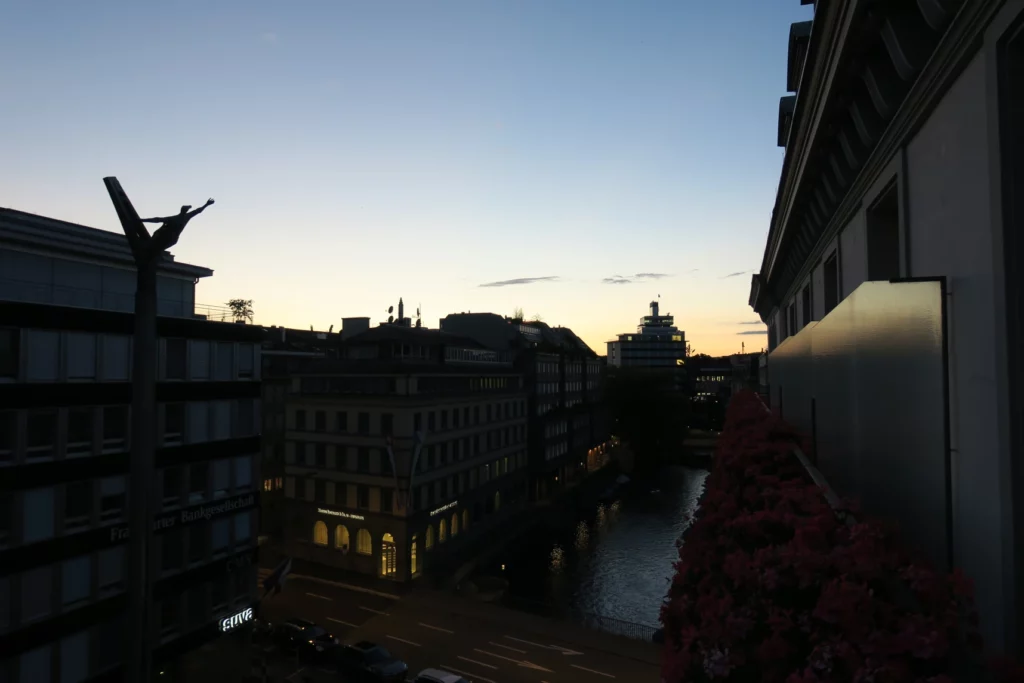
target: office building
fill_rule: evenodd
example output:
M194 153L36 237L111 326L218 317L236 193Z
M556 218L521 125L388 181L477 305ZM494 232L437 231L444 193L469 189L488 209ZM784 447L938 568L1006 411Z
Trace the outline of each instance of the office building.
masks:
M568 328L550 326L542 322L507 318L491 313L460 313L448 315L440 321L440 329L472 338L486 347L507 355L524 378L524 387L527 394L527 411L529 442L529 489L532 500L544 499L577 482L588 472L604 464L611 449L610 422L604 395L606 372L605 362Z
M939 569L961 568L974 583L983 633L990 648L1024 654L1024 384L1021 380L1024 303L1020 261L1024 230L1024 4L1019 0L938 0L926 2L817 3L813 22L794 26L790 34L787 96L781 101L777 141L786 151L760 272L751 281L750 304L769 328L768 380L771 407L813 439L818 466L838 493L859 498L866 513L899 523L906 538Z
M674 374L676 387L681 390L685 387L686 378L685 373L686 345L685 332L678 330L671 315L660 315L658 301L651 301L649 314L641 319L636 332L620 334L616 340L607 342L607 362L610 367L638 369L670 372Z
M395 322L368 329L361 319L346 319L337 358L312 359L291 370L286 403L286 437L284 491L286 500L285 551L294 557L388 581L406 582L440 566L463 545L490 532L497 524L523 507L526 497L526 398L522 378L505 355L488 349L468 338L415 326L401 314ZM354 323L356 332L344 331Z
M170 669L181 656L242 626L253 603L259 471L260 330L247 325L206 321L194 313L194 284L212 270L178 262L168 253L159 269L156 479L150 492L128 490L134 281L133 258L123 235L0 208L0 653L0 680L27 683L122 680L120 667L126 641L128 513L133 495L156 495L158 512L154 522L152 642L154 665Z

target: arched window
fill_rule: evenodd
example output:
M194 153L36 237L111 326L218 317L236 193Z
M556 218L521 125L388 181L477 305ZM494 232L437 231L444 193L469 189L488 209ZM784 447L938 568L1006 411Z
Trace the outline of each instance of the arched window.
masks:
M358 530L357 534L356 549L358 553L368 555L372 554L372 540L369 531L364 528Z
M496 491L494 495L494 509L496 513L500 508L500 491Z
M328 530L326 524L322 521L318 521L314 523L313 536L313 540L316 545L327 546L328 544Z
M462 528L464 531L468 529L470 517L468 508L463 510L462 515Z
M442 519L439 524L439 528L438 539L440 543L444 543L447 539L447 525L446 520Z
M347 551L350 546L350 535L348 529L343 525L337 525L335 532L335 548L340 550Z
M418 570L417 545L417 536L413 534L410 546L410 571L412 575L417 574Z
M428 551L432 549L434 545L434 530L432 526L428 525L426 529L425 536L425 546Z
M397 570L397 552L393 537L390 533L384 533L382 539L381 566L381 576L392 576L396 574Z
M453 514L451 520L451 534L454 538L459 532L459 517L457 512Z

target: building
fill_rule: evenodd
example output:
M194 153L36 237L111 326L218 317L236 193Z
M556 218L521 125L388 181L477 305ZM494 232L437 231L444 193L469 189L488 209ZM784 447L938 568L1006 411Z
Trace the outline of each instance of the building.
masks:
M575 483L588 472L605 465L611 448L610 420L604 396L606 369L605 362L568 328L549 326L542 322L507 318L491 313L460 313L448 315L440 321L440 329L471 338L488 348L509 356L524 379L527 401L530 477L529 487L531 500L544 499Z
M1020 264L1024 219L1024 1L942 0L933 2L817 3L813 23L793 26L789 41L788 95L781 100L778 145L786 147L781 178L760 273L753 277L749 302L769 327L768 381L772 408L813 438L818 465L838 493L860 497L866 512L895 521L938 568L961 567L974 582L983 633L990 647L1024 655L1024 400L1021 387L1024 298Z
M467 338L410 325L401 315L398 322L347 335L339 348L339 358L311 360L291 371L286 403L287 421L284 488L286 500L285 549L291 556L389 581L406 582L445 564L446 559L520 509L526 499L526 395L519 375L508 358Z
M307 359L336 357L341 335L333 333L333 328L326 332L272 327L267 330L262 346L262 442L263 454L261 466L262 486L260 536L261 545L269 541L281 541L285 530L285 504L284 489L286 437L286 400L291 381L291 373L302 367Z
M39 683L61 680L120 681L127 603L126 554L131 491L127 485L130 446L131 359L135 278L132 255L123 235L0 208L0 653L0 680ZM207 321L194 314L194 284L212 270L178 262L168 253L159 271L159 334L157 478L152 489L160 498L155 527L152 635L154 665L171 668L183 655L235 628L250 614L256 583L256 542L259 469L260 330L247 325Z
M682 390L685 382L684 366L687 355L685 333L675 328L673 315L659 315L659 303L653 300L650 305L650 314L642 318L635 334L627 333L618 335L617 340L607 342L607 362L609 366L616 367L671 371L677 374L677 386Z

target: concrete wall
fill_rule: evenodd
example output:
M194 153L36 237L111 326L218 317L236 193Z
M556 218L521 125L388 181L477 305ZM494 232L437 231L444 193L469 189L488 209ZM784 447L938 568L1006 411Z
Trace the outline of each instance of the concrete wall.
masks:
M1000 451L1008 446L1000 443L997 416L996 324L993 235L998 223L991 207L987 111L996 99L986 88L985 52L977 55L953 85L923 127L907 146L909 209L909 256L912 276L946 275L951 295L948 299L950 421L954 476L954 559L976 582L978 603L989 636L1002 630L1003 576L1008 560L1002 543L1003 525L1011 522L1001 515L1000 478L1010 475L1000 467Z

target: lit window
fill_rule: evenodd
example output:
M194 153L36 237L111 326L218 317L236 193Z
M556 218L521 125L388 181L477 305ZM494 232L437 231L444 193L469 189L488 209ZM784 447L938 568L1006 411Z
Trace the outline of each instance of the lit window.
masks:
M328 544L328 530L326 524L321 521L317 521L314 526L313 537L314 544L325 546Z
M382 538L381 571L382 576L392 576L396 574L397 570L397 551L393 537L390 533L385 533Z
M459 532L459 518L458 513L453 513L451 520L451 534L454 538Z
M444 543L447 539L447 525L446 520L441 520L439 524L439 528L438 539L440 543Z
M425 547L428 551L432 549L434 545L434 531L432 526L428 525L426 529L425 536Z
M335 547L344 552L348 552L350 541L350 535L348 529L343 525L337 525L335 532Z
M469 523L469 509L464 509L462 516L462 526L463 530L468 529Z
M370 555L372 554L372 540L369 531L365 529L360 529L357 533L357 552L361 554Z
M410 547L410 571L414 576L418 571L417 544L417 536L413 534Z

